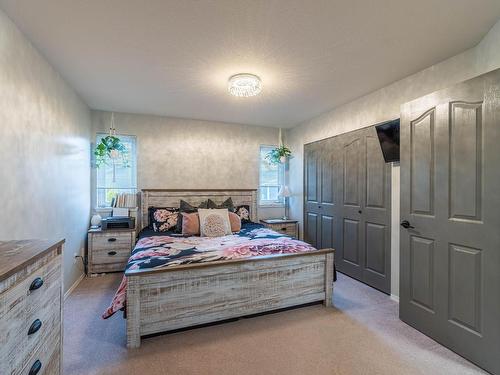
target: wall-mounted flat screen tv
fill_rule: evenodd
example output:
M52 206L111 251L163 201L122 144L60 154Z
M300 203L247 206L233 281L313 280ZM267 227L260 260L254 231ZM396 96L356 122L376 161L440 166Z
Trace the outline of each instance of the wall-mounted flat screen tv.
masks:
M386 163L392 162L396 162L400 160L400 119L389 121L375 126L378 137L381 147L384 158Z

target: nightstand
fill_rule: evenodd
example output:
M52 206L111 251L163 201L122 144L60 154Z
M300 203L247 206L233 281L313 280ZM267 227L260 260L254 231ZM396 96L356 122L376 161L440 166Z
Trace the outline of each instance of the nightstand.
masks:
M260 219L260 223L264 224L267 228L271 229L279 233L285 234L297 239L299 234L298 231L298 220L270 219Z
M121 229L103 230L99 229L90 229L88 232L88 252L87 256L88 262L88 274L93 274L111 272L123 271L131 254L135 241L136 233L134 229Z

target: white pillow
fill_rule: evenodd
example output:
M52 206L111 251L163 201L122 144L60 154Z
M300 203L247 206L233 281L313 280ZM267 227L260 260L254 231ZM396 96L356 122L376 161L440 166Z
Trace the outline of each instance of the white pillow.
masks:
M200 236L213 237L217 237L227 235L232 235L231 228L229 217L228 209L198 209L199 218L200 222Z

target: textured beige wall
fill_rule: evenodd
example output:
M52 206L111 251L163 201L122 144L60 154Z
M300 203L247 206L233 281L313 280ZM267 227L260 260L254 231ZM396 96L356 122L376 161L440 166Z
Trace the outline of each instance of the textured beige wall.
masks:
M290 186L295 195L291 200L291 216L302 221L303 215L303 145L315 141L347 132L398 117L401 104L437 90L474 77L500 67L500 20L477 46L449 59L349 103L345 104L302 124L290 130L286 135L286 141L291 147L296 156L290 163ZM393 229L392 250L394 260L398 259L399 249L399 227ZM393 277L392 293L397 295L399 290L397 277ZM393 223L397 223L399 219L399 211L393 210ZM392 185L393 192L399 196L399 183ZM393 275L399 275L398 269L393 269ZM392 267L399 267L398 263L393 262ZM339 87L331 89L343 89ZM394 166L397 170L400 166Z
M65 289L69 288L82 273L81 262L75 264L73 254L83 248L89 218L90 196L89 142L91 131L90 111L58 74L34 48L2 11L0 12L0 158L2 165L0 169L0 194L2 205L0 240L36 238L67 238L64 254L64 281Z
M115 113L115 123L118 133L137 136L138 189L145 188L220 189L257 188L259 183L259 172L258 168L259 148L261 144L276 144L278 140L278 129L272 128L163 117L150 115ZM109 127L111 112L92 111L92 120L94 132L107 132ZM269 209L259 208L259 217L275 217L283 215L283 209Z

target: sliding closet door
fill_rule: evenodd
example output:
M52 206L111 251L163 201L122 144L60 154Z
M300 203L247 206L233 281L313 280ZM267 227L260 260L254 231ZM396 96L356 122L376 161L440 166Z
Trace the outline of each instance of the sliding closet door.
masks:
M339 219L340 240L337 250L336 264L338 271L345 273L352 277L362 280L365 259L364 248L364 230L362 217L363 211L363 199L365 187L364 175L365 167L365 145L364 143L363 130L344 134L336 137L336 141L338 145L339 152L338 156L341 160L339 174L340 180L337 186L337 192L341 197L341 207Z
M320 153L319 186L320 197L318 210L320 230L319 232L320 248L335 248L336 244L335 228L337 224L338 216L338 205L336 193L336 164L334 139L327 139L319 143Z
M336 249L336 264L337 270L390 294L390 165L385 163L374 127L370 127L306 145L304 151L304 190L305 194L304 215L304 239L317 248L332 247Z
M364 185L363 210L364 246L363 281L368 284L386 293L390 293L391 281L391 188L391 165L385 162L374 126L365 129L363 136L365 144Z
M337 270L390 294L390 183L391 169L390 165L385 163L374 127L368 127L360 130L344 134L336 137L341 163L339 173L338 194L341 198L339 245L337 249Z
M335 247L335 239L336 211L338 206L335 195L336 189L335 166L336 162L334 157L335 153L332 139L328 139L323 141L305 145L304 154L304 174L305 182L304 186L305 196L304 214L305 222L305 240L317 248L331 248Z
M402 107L401 130L401 274L400 317L404 321L491 372L500 374L500 147L500 70L488 74L406 104Z
M312 143L304 146L304 193L305 197L304 202L304 240L319 249L320 239L319 240L320 233L319 213L320 207L320 188L319 184L320 164L321 164L320 160L319 143Z

